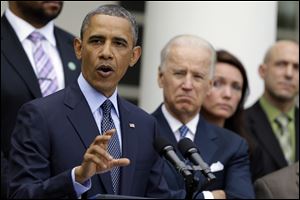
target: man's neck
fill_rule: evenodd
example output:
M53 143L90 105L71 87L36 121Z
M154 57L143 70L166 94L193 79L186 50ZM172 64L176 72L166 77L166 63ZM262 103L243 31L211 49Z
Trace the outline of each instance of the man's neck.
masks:
M271 96L271 95L265 92L264 94L264 98L272 105L282 112L285 113L289 111L294 105L295 107L295 100L291 99L293 100L289 100L283 101L281 98L280 100Z

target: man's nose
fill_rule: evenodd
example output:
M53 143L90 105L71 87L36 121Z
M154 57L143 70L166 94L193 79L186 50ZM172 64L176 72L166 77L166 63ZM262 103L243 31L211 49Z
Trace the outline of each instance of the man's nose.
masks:
M288 78L290 78L294 75L292 74L295 73L293 69L294 69L293 66L293 64L289 64L286 68L285 72L285 76Z
M103 46L103 48L101 52L100 57L104 59L111 59L112 57L112 53L111 44L108 42L106 42Z
M186 76L183 83L183 88L186 89L192 89L193 85L193 81L191 76L187 75Z

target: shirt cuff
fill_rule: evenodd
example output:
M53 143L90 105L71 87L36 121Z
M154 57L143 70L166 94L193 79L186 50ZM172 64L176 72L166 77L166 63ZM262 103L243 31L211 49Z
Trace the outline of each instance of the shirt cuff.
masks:
M204 191L202 192L204 196L204 199L214 199L214 197L212 193L213 192L208 191Z
M72 180L74 189L76 193L78 198L80 198L83 193L87 191L91 188L91 180L89 179L82 184L79 183L75 181L75 168L77 167L74 167L71 172Z

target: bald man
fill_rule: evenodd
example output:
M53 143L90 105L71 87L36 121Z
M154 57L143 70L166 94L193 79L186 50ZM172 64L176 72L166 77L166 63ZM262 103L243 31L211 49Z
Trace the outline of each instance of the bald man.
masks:
M257 178L287 166L299 160L299 110L296 106L295 101L296 96L299 94L299 44L295 42L287 40L282 40L277 42L268 49L263 62L259 68L259 73L264 82L265 87L262 97L251 107L246 112L248 131L253 137L262 151L262 159L258 166L255 167L262 169L259 174L253 176Z

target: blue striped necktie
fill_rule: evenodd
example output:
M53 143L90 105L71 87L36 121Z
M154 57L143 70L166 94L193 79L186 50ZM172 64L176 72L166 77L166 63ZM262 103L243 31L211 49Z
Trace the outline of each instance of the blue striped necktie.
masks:
M103 113L103 117L101 123L101 129L102 133L112 129L115 129L115 126L111 116L111 110L112 104L111 102L108 98L101 106ZM121 156L120 146L117 132L115 132L109 142L108 147L108 151L113 158L116 159L120 158ZM117 194L119 193L120 172L120 167L114 167L111 171L111 175L114 193Z
M186 125L182 125L179 129L180 135L180 139L184 138L185 137L186 137L188 130L189 130L187 126Z
M39 81L41 92L43 97L53 93L57 91L58 87L58 84L56 75L53 66L49 57L44 50L42 46L42 41L44 38L44 36L38 32L34 31L29 35L28 39L32 41L33 45L33 56L34 60L37 70L37 77Z

